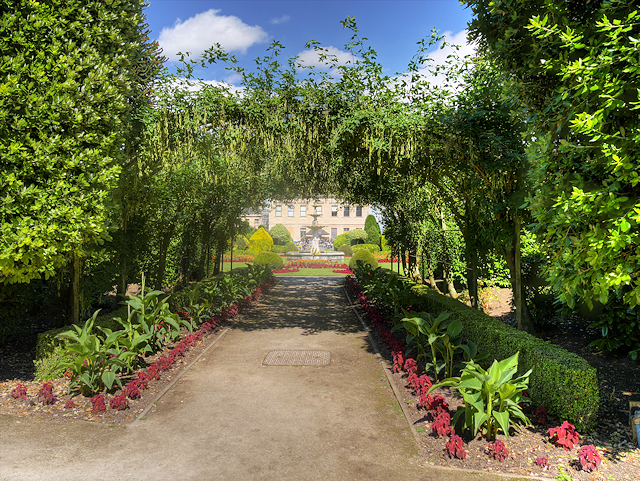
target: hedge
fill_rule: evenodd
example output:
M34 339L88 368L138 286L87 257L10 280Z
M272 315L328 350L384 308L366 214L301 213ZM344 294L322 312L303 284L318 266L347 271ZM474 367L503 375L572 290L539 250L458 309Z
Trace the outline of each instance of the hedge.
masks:
M357 244L352 246L351 246L354 252L358 250L365 249L374 254L379 252L380 250L379 246L378 246L374 244Z
M588 431L594 427L599 406L599 391L596 369L591 366L581 357L549 342L513 328L494 318L465 305L454 299L438 294L432 289L426 286L417 284L402 276L402 281L413 285L412 291L418 296L417 308L435 315L445 311L451 312L453 317L462 321L464 325L462 335L467 340L473 341L478 347L479 352L487 352L492 359L502 360L519 351L519 372L523 373L531 369L529 393L534 404L547 407L550 413L575 425L579 431ZM393 272L386 275L398 275Z
M350 245L345 244L343 245L341 245L337 250L342 252L346 255L350 255L349 256L353 255L353 250Z
M374 269L378 267L378 262L374 255L366 249L362 249L354 253L349 262L349 267L354 270L357 266L357 261L359 260L369 265Z
M254 265L269 265L273 269L279 269L283 267L284 261L282 257L277 254L273 252L261 252L255 256L254 261Z

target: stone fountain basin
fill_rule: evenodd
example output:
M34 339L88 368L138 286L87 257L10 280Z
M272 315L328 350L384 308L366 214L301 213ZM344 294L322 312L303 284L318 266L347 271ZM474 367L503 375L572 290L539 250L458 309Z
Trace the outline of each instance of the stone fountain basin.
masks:
M287 261L306 260L325 260L335 262L344 262L344 253L340 251L336 251L320 252L314 255L310 252L296 252L292 251L286 253Z

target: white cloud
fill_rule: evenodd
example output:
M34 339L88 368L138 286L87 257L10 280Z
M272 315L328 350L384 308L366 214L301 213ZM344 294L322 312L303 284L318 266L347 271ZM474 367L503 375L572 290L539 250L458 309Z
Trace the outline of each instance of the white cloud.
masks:
M466 29L454 34L448 31L443 34L447 45L442 48L443 42L439 42L437 49L426 55L430 59L423 69L418 72L428 78L429 82L438 86L443 86L446 81L445 76L441 73L435 76L433 73L437 66L442 66L446 64L450 55L454 55L461 59L468 55L473 56L476 51L476 46L468 41L467 36L468 32ZM453 47L458 45L458 49Z
M286 23L290 20L290 16L288 15L283 15L280 17L276 18L272 18L270 21L270 23L275 25L279 24Z
M298 54L298 65L310 67L310 66L327 69L331 68L334 61L335 61L335 66L353 64L356 62L357 58L350 53L331 46L327 47L324 47L320 50L307 50L303 51ZM320 59L321 55L325 55L328 57L323 60Z
M177 52L190 52L192 57L198 56L215 43L219 43L226 51L231 53L235 52L246 53L247 49L255 44L266 42L270 36L259 26L252 26L245 24L239 17L219 15L220 10L210 9L184 21L177 20L174 26L170 28L163 28L159 36L159 43L169 60L177 60Z

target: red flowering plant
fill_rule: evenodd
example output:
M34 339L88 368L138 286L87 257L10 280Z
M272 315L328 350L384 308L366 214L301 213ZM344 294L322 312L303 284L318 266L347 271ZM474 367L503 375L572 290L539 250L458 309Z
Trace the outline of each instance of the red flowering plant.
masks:
M561 426L549 429L548 433L550 437L550 441L558 447L563 447L567 451L573 448L579 439L579 434L576 430L574 425L566 421L564 421Z
M583 445L578 451L578 455L581 466L583 471L589 472L595 469L601 464L601 459L599 454L594 445Z
M547 468L549 467L549 463L547 458L545 457L540 457L535 460L536 465L539 467L543 468Z
M454 433L446 444L446 454L451 458L466 459L466 452L463 447L463 442L461 437L455 434Z
M96 395L91 398L92 408L92 412L93 414L97 414L104 413L106 410L105 398L103 394L99 394L97 395Z
M451 420L449 412L442 412L436 416L432 424L432 429L433 433L437 436L449 436L455 434L455 431L451 425Z
M27 390L26 384L18 383L16 387L11 391L11 394L12 398L17 399L28 399Z
M121 394L117 395L113 398L110 401L110 405L111 409L116 410L118 411L127 409L129 407L129 403L123 391Z
M45 382L42 386L38 393L38 400L42 402L43 405L47 405L54 404L59 399L54 396L53 391L53 384L50 382Z
M504 462L509 455L509 451L503 441L499 440L495 440L495 441L488 444L488 453L491 458L499 460L500 462Z
M77 405L73 400L69 399L65 404L64 408L67 409L71 409L77 407Z
M417 374L418 368L417 362L412 358L406 358L404 366L404 370L408 373L413 373Z

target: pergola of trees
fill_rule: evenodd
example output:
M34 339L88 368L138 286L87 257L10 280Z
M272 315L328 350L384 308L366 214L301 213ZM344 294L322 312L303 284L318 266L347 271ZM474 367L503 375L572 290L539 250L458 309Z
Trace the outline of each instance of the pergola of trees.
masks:
M297 66L295 58L281 62L284 47L275 41L250 72L215 45L197 63L225 62L244 78L240 93L189 79L196 60L185 59L181 79L160 71L158 48L144 39L140 3L130 0L97 6L92 2L75 0L71 9L27 6L51 24L68 17L77 41L47 35L8 13L12 44L3 45L2 56L20 73L4 75L1 87L10 93L2 109L3 190L0 272L5 285L54 275L86 258L85 266L117 264L121 292L135 270L146 269L155 285L206 275L241 227L237 220L242 209L259 206L271 196L286 198L331 194L350 202L376 205L387 223L386 238L413 272L418 254L423 256L422 276L433 280L433 260L442 263L447 293L455 297L454 272L462 273L473 307L478 307L478 274L487 255L502 256L510 272L519 328L532 332L536 329L527 308L521 262L521 235L524 224L532 227L548 256L548 278L560 301L571 307L578 301L604 304L609 317L601 321L608 349L625 342L637 354L639 320L634 309L639 300L637 235L640 210L637 199L638 85L638 13L631 2L466 1L476 13L471 30L482 46L476 59L451 58L447 65L435 67L445 84L433 84L426 53L440 38L423 41L406 74L388 78L351 17L342 22L354 34L346 47L357 61L342 66L315 42L308 43L339 76ZM39 53L48 49L71 56L83 37L91 49L68 63L73 79L66 81L61 72L43 87L34 86L49 57ZM124 47L116 48L86 26L113 29ZM64 121L41 100L52 97L67 114ZM43 126L36 128L31 112L37 112ZM127 20L113 12L132 11Z

